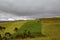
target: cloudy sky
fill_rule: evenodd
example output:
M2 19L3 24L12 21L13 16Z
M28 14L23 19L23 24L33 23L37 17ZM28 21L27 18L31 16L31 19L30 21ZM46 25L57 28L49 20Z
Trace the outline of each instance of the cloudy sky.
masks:
M1 14L0 18L5 18L14 17L18 16L16 17L25 16L32 16L37 18L38 17L51 17L60 16L60 0L0 0L0 16Z

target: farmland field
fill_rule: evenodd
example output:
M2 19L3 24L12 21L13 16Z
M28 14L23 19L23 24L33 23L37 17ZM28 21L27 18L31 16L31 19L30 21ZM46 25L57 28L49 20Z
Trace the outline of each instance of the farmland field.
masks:
M7 28L5 30L1 30L0 28L0 33L2 36L2 38L5 34L7 32L11 33L13 35L23 34L24 32L25 30L25 32L28 31L32 34L30 35L36 36L37 37L32 38L26 37L28 38L21 39L20 37L18 38L13 39L16 40L60 40L60 18L40 18L42 19L34 20L29 20L21 21L7 22L0 22L0 26L5 27ZM40 35L43 34L41 35L46 35L44 36L37 36L35 35L39 35L37 33L42 33ZM16 28L18 28L18 31L16 32L13 30Z

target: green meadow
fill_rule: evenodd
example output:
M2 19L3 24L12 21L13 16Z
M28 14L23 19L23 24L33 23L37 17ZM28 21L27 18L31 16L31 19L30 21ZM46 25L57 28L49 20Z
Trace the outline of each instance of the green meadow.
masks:
M3 35L7 32L11 33L12 35L14 32L14 28L17 27L15 28L19 28L27 21L20 21L22 22L18 21L13 21L15 22L2 22L1 21L0 26L5 27L7 28L4 30L3 29L3 33L0 29L0 34Z
M0 27L5 27L5 29L1 30L3 29L0 29L0 33L2 37L4 37L6 32L8 32L14 36L12 37L16 37L16 35L20 35L20 36L24 34L24 33L28 34L28 32L32 35L34 36L34 38L30 38L28 37L21 40L60 40L60 18L42 18L40 19L32 20L28 20L22 21L24 20L19 21L21 20L17 21L12 21L6 22L8 21L4 22L0 22ZM18 38L13 39L15 40L20 40L22 39L18 36ZM15 30L15 28L16 28L16 29ZM29 34L29 36L30 36L30 35ZM44 36L43 37L43 35L44 35ZM32 37L33 36L31 36L31 37Z
M42 25L40 21L38 20L31 20L29 21L28 21L21 26L18 31L17 34L23 34L25 30L30 31L31 34L34 35L39 35L36 33L41 33L41 29Z

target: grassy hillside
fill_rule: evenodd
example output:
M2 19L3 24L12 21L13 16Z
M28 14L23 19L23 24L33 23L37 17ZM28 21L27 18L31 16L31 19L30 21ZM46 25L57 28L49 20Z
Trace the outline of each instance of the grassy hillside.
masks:
M42 19L37 19L41 21L42 27L42 32L45 36L46 34L46 37L38 37L30 39L31 38L24 39L27 40L60 40L60 18L40 18Z
M15 27L19 28L27 21L16 21L12 22L0 22L0 26L5 27L7 28L2 32L0 29L0 34L4 35L7 31L8 32L12 34L14 33L14 29Z
M32 32L30 33L34 35L35 34L36 36L36 33L41 33L41 28L42 26L40 21L38 20L29 20L31 21L27 21L27 22L23 24L21 28L19 28L18 33L24 33L25 30Z
M48 36L46 38L42 38L43 40L60 40L60 18L43 18L39 20L41 20L42 28L43 35L44 34ZM39 38L38 37L38 39L39 39ZM41 38L40 38L40 39L41 39Z
M31 38L23 39L26 40L60 40L60 18L40 18L42 19L35 20L31 20L27 21L29 20L25 21L20 21L8 22L0 22L0 26L5 27L6 27L6 29L1 31L0 29L0 35L1 33L3 37L5 32L10 32L8 33L14 34L16 32L14 30L17 26L18 29L17 34L23 33L25 29L26 30L27 30L34 34L34 33L41 32L43 32L41 33L47 36L45 37L41 37ZM20 40L20 39L19 38L19 40Z

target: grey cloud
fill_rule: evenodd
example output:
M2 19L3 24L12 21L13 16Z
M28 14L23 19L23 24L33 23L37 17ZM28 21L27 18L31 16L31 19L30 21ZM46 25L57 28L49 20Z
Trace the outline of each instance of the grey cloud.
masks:
M33 16L44 17L48 17L49 15L52 16L60 16L60 0L0 0L0 10L4 11L5 12L19 16Z

